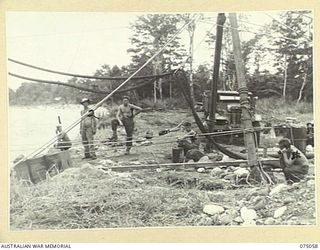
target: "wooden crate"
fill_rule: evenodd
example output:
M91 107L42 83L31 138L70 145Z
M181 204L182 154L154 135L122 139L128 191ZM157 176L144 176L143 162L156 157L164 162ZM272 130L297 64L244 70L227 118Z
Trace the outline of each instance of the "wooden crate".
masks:
M65 150L57 153L51 154L46 155L35 158L25 160L21 162L14 166L14 170L16 173L16 177L20 180L24 180L29 181L35 184L40 182L46 179L47 175L53 176L59 173L72 166L72 163L69 150Z

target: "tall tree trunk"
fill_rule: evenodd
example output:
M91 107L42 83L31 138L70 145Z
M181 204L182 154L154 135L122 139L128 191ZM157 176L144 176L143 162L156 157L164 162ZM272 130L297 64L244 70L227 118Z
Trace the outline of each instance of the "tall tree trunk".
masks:
M193 78L193 55L194 45L193 47L194 41L195 24L194 20L193 23L192 21L188 27L189 37L189 57L190 73L189 77L190 85L190 93L192 102L195 103L194 93Z
M157 83L158 79L157 78L154 82L153 87L154 102L155 104L157 101ZM154 70L155 75L156 74L156 70Z
M159 74L160 58L157 57L154 62L153 67L154 74L157 75ZM157 89L159 88L158 83L159 85L159 79L157 78L156 80L155 78L153 91L154 95L154 103L158 102L157 101Z
M162 78L160 78L159 81L159 94L160 100L163 100L162 85Z
M283 92L283 99L286 100L286 94L287 78L287 56L285 53L284 58L284 77Z
M300 102L302 97L302 93L306 84L307 74L307 70L304 75L303 82L299 92L299 96L297 100L297 104L298 103Z
M169 95L171 101L172 98L172 75L168 76L170 77L169 80Z

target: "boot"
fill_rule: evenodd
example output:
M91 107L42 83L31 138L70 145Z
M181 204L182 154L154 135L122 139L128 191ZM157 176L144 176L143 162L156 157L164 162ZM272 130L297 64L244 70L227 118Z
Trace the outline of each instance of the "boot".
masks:
M91 158L90 154L85 154L83 158L82 159L82 160L89 159Z
M115 130L113 130L113 134L111 138L110 137L110 141L115 142L118 140L117 133L117 131Z
M129 155L130 153L130 149L132 148L128 147L127 146L125 153L125 155Z

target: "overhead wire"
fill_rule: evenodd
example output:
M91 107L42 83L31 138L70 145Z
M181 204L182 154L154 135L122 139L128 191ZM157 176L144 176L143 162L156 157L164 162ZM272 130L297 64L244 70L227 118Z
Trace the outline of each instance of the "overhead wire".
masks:
M290 30L296 34L296 35L301 35L301 34L298 33L297 31L285 24L284 24L269 14L267 13L263 13L278 23L282 26ZM302 35L304 37L307 38L308 41L310 41L310 38L305 36L306 35Z
M72 32L54 33L42 34L24 35L10 35L6 37L10 39L23 38L42 37L50 36L54 36L71 35L81 35L84 33L91 33L107 31L112 30L125 29L129 29L129 27L127 26L117 26L119 27L114 27L104 28L100 29L83 31L76 32Z
M79 50L84 40L85 36L84 37L84 32L83 32L85 27L84 23L83 23L82 24L80 41L77 41L77 45L76 50L74 54L72 60L71 58L71 62L68 68L68 71L70 71L74 63L76 58L78 55ZM82 22L86 21L85 20L84 16L83 16L82 21ZM83 15L83 12L82 14Z
M129 77L122 83L110 93L99 102L96 104L94 106L91 110L95 110L99 107L116 92L129 81L137 74L147 65L157 56L167 47L169 43L171 43L191 22L195 20L191 18L191 20L183 25L166 43L151 57L138 69ZM50 140L38 149L33 152L26 157L27 159L32 156L33 157L37 156L50 146L55 142L57 141L57 137L56 136ZM84 114L77 120L66 129L65 128L64 132L68 132L81 122L89 113L90 112L87 112Z
M54 70L41 67L33 65L17 60L10 58L8 58L8 61L17 64L24 66L42 71L43 71L56 74L68 76L80 78L94 79L99 80L125 80L130 76L119 76L115 77L103 76L98 76L86 75L71 73L59 71ZM163 77L167 75L169 75L172 73L162 73L164 74L154 75L136 76L129 79L143 79L156 77L158 78Z
M251 129L236 129L232 130L229 130L219 131L208 133L197 133L196 137L197 136L204 137L208 135L215 136L221 136L226 135L239 134L243 132L251 131L253 130ZM95 142L100 143L100 142L113 144L130 142L130 141L125 141L121 140L116 142L106 142L105 140L99 139L100 140L92 140L92 142ZM155 136L151 139L149 139L153 141L156 140L160 140L168 138L165 134L164 136ZM265 129L271 129L275 127L256 127L254 128L253 129L255 131L261 131ZM82 143L87 141L78 140L71 140L67 142L77 143L78 142ZM144 138L144 139L131 140L132 143L133 142L142 142L148 140ZM10 144L10 146L14 146L29 145L31 146L33 144ZM187 134L183 135L181 136L187 136ZM168 134L166 135L170 135L172 134ZM175 132L170 132L173 133Z
M131 79L133 79L136 74L146 65L150 62L152 61L152 59L159 53L157 53L152 57L138 70L133 74L125 81L114 90L106 97L100 102L99 103L95 105L95 108L99 106L102 102L110 96L120 88L128 81ZM65 131L67 132L73 128L74 127L73 124ZM198 48L205 38L205 36L200 42L198 45L196 49ZM165 47L165 46L158 52L160 53ZM174 36L168 41L174 40L172 39L176 36ZM13 61L17 61L15 60L9 59L9 60ZM36 156L37 155L35 151L34 156ZM183 28L186 27L186 23L183 27ZM211 28L212 30L214 26L218 24L216 24ZM81 119L84 117L81 117L80 120L81 122ZM184 65L186 63L185 61ZM95 79L97 79L96 76ZM28 158L30 156L29 154ZM107 78L102 78L105 79ZM79 122L78 120L77 123ZM13 75L12 73L11 75Z
M179 138L167 140L158 141L154 139L162 139L160 138L154 138L149 140L146 139L142 140L122 141L118 141L114 142L98 140L92 143L87 143L84 145L89 146L109 146L119 148L124 147L127 142L136 143L138 144L133 144L132 147L141 147L145 146L162 145L170 144L178 142ZM219 137L229 135L233 135L245 133L243 132L248 130L235 130L233 131L225 131L208 133L200 134L196 135L202 137L209 135L213 137ZM76 148L80 146L84 142L76 141L67 141L64 143L71 142L72 142L72 148ZM25 149L19 149L15 150L11 150L14 152L15 151L24 151ZM145 142L151 142L151 144L147 145L143 144ZM107 151L105 150L99 149L99 151Z
M49 80L39 79L23 76L9 72L8 75L18 78L30 81L32 81L40 83L45 83L57 85L61 85L67 87L75 88L83 91L100 94L108 94L112 91L107 91L90 88L85 87L76 85L69 84L69 83L54 81ZM154 78L150 78L152 79L148 81L137 85L135 86L120 90L116 93L118 94L130 91L136 89L140 88L149 84L154 81Z
M190 59L190 56L188 56L177 68L174 72L174 74L178 72L180 69L184 68L184 67ZM206 33L200 41L201 42L197 43L196 48L195 46L194 52L196 52L207 36L207 33ZM212 27L206 32L211 32L214 27L216 26L216 22L214 23L213 23ZM200 18L198 21L199 22L201 22ZM211 22L210 24L212 24Z

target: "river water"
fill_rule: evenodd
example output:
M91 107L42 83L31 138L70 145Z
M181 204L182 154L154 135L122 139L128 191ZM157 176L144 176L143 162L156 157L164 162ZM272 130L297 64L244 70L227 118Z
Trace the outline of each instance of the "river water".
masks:
M56 136L55 132L58 121L58 116L60 116L63 128L66 128L72 124L78 119L80 118L80 112L82 108L80 105L49 105L43 106L9 106L9 129L9 159L11 163L17 156L22 154L26 156L36 150L43 145ZM79 124L75 128L68 133L71 140L80 140L79 131Z

